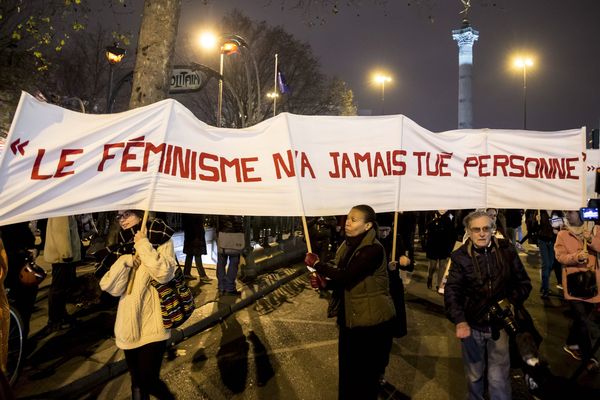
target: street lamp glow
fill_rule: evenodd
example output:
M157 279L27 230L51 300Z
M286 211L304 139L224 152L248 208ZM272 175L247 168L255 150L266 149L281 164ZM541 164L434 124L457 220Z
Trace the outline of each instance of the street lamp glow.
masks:
M109 76L107 88L107 92L106 113L110 113L112 108L112 94L113 72L114 74L113 68L116 64L120 63L126 54L126 50L122 48L121 49L116 41L112 46L107 46L105 49L105 56L108 62L109 66Z
M527 72L528 68L533 67L534 63L533 59L529 56L516 56L513 61L513 66L518 69L522 70L523 80L523 130L527 129Z
M388 75L386 75L382 73L377 73L373 75L373 82L376 84L381 86L381 114L384 114L385 94L385 87L386 83L392 82L392 78Z
M388 76L379 74L378 74L374 76L374 81L379 84L384 84L390 82L391 82L392 78Z
M217 126L221 128L223 93L223 80L224 56L228 56L238 52L239 49L243 47L249 49L248 45L244 39L240 36L235 34L225 34L217 35L209 31L204 31L199 37L199 44L206 49L212 49L219 48L220 57L219 68L219 83L217 109ZM257 80L258 109L260 109L260 82L258 78L258 69L255 61L253 58Z
M514 66L518 68L523 68L532 67L534 64L533 60L529 57L524 58L522 57L516 57L514 61Z
M205 49L213 49L217 48L218 40L219 40L218 36L211 32L204 32L202 33L201 33L198 40L201 47Z
M110 65L119 64L117 63L121 62L124 57L126 53L125 49L120 48L117 42L116 42L111 46L107 46L105 49L105 54L106 58Z

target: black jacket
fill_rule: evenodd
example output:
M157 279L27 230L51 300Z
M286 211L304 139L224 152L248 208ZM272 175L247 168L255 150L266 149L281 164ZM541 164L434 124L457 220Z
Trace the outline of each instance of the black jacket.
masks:
M494 302L507 298L513 305L521 305L527 298L532 288L530 280L514 247L507 240L492 238L491 245L484 249L475 249L470 239L451 255L452 261L445 289L444 297L446 312L448 319L455 324L467 321L472 328L487 331L491 326L488 313L489 306Z
M243 218L242 216L224 215L218 217L218 232L224 232L235 233L244 232Z

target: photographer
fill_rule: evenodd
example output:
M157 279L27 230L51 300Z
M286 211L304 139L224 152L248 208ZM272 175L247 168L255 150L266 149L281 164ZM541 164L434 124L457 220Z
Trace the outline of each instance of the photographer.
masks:
M502 319L503 314L494 314L494 308L500 304L500 310L509 303L516 306L522 305L532 289L530 280L513 246L506 240L493 238L495 225L489 215L482 211L473 211L465 217L463 223L469 236L466 242L451 255L451 265L445 289L444 298L447 317L456 325L456 335L461 341L463 358L468 385L469 399L482 399L484 394L484 374L487 366L487 373L489 397L493 399L511 399L511 390L509 375L510 361L508 336L498 319Z
M569 332L564 350L576 360L585 360L587 372L596 373L600 370L599 364L592 351L591 322L596 311L596 306L600 301L600 294L597 289L600 284L600 270L598 266L597 253L600 249L600 233L598 228L592 223L593 228L586 228L579 211L565 211L566 221L566 228L558 233L554 249L556 258L563 266L563 283L564 297L570 305L573 320Z

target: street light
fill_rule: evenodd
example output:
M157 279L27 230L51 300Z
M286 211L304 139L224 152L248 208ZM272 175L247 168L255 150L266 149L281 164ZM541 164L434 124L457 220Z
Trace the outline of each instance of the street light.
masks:
M527 101L527 68L534 65L533 59L529 57L519 57L514 58L514 63L515 68L521 68L523 72L523 130L527 129L527 105L526 107Z
M374 77L374 82L381 85L381 109L382 109L381 113L384 114L385 89L385 86L386 82L391 82L392 78L389 76L381 74L376 74Z
M217 122L217 126L221 128L222 112L223 81L224 57L226 55L231 55L237 53L240 48L250 49L247 43L241 36L234 34L224 34L219 37L215 36L214 34L205 32L199 38L200 45L205 48L213 48L219 45L220 47L220 63L219 72L220 76L219 83L218 99ZM261 102L260 97L260 83L257 64L252 54L250 54L253 62L257 81L258 94L257 99L258 108L260 111L260 106ZM247 67L246 68L248 86L250 86L249 79L249 73Z
M224 56L236 53L239 49L244 48L250 50L247 42L241 36L234 34L225 34L218 36L209 32L205 32L200 35L199 40L200 45L205 48L210 49L220 46L220 66L219 95L217 117L217 126L221 127L222 103L223 81L223 72ZM252 52L248 51L253 63L257 88L257 109L261 111L261 94L260 79L257 62ZM251 93L250 73L247 64L244 62L248 87L248 93Z
M113 72L113 66L121 62L124 57L126 53L126 50L119 47L117 42L114 42L112 46L107 46L105 49L105 55L107 60L109 64L109 79L107 91L107 100L106 109L107 113L110 112L110 104L112 92Z

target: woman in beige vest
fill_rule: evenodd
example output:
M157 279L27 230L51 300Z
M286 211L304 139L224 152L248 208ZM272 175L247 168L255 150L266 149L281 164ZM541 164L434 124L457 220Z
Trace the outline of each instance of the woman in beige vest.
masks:
M377 239L376 214L369 205L359 205L352 208L347 217L345 227L345 240L338 249L335 259L331 262L321 262L315 253L307 253L305 260L306 265L316 270L326 284L321 287L333 290L332 297L328 312L329 317L337 316L339 332L338 354L339 362L339 399L377 399L379 387L379 378L387 363L392 341L392 326L395 310L389 291L387 260L383 246Z

